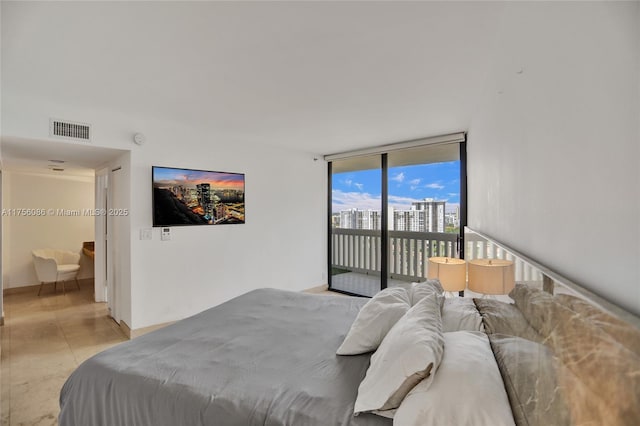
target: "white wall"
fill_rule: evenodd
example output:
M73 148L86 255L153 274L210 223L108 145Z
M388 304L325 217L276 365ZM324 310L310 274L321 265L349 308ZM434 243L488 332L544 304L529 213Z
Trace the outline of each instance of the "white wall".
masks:
M314 155L301 151L287 150L261 145L260 141L219 139L211 129L198 129L180 124L120 115L116 112L73 107L44 99L28 103L5 96L11 107L3 116L4 134L46 140L48 132L48 116L65 117L93 124L93 145L131 150L130 159L131 186L130 191L130 237L117 249L125 254L130 249L130 275L124 278L124 294L130 294L130 301L124 300L123 320L133 329L183 318L256 288L267 287L301 290L326 283L326 162L313 160ZM152 241L139 240L140 229L152 227L151 196L151 165L156 165L246 173L246 224L203 227L172 227L172 241L160 242L158 229L154 229ZM134 132L143 132L147 138L146 145L138 146L132 142ZM125 263L123 267L127 276L129 265Z
M3 215L3 280L4 288L20 287L39 284L33 265L31 251L40 248L56 248L70 250L77 253L81 252L83 241L94 241L94 217L89 215L67 216L48 213L40 217ZM4 210L17 209L53 209L78 210L94 208L94 190L93 177L61 176L17 172L4 170L3 175L3 206ZM78 279L93 278L93 262L83 254Z
M594 3L528 4L519 2L505 7L502 30L498 35L493 70L487 82L485 93L471 124L468 137L469 225L517 249L597 293L640 315L640 211L638 203L640 191L639 154L640 15L637 3Z
M503 3L504 20L496 32L494 67L487 77L486 92L481 100L468 99L479 106L469 126L469 225L507 243L629 308L636 304L638 292L638 185L638 47L637 4L605 3L535 4ZM211 109L203 108L196 128L153 117L165 108L138 108L137 90L125 91L127 114L86 101L84 86L65 87L54 70L32 67L23 59L2 75L2 135L47 139L49 117L93 123L93 145L131 150L130 236L121 249L130 251L130 273L126 285L131 297L129 326L133 329L186 316L253 288L268 286L297 290L325 283L326 247L326 166L304 148L305 134L300 131L300 150L269 149L243 112L256 109L269 118L271 102L291 101L270 84L267 97L257 98L255 104L244 105L235 98L210 99ZM159 165L245 172L247 180L247 223L243 225L173 229L173 241L160 242L157 229L151 242L138 240L140 229L151 227L151 165ZM54 57L54 49L39 48L37 36L59 33L58 22L49 20L48 7L31 3L20 9L13 34L6 38L9 51L21 59L23 42L28 42L32 57ZM107 52L75 65L78 81L90 81L97 95L117 89L119 81L103 70L116 55ZM134 42L131 50L145 67L120 60L115 68L139 88L155 77ZM175 101L187 104L202 94L179 90L188 73L171 76L172 90L181 94ZM338 110L342 102L369 102L369 96L354 89L335 99ZM168 50L162 42L152 44L160 52L170 51L176 55L154 55L174 66L183 49ZM61 44L80 38L84 31L68 24L59 39ZM236 112L231 126L215 114L218 107ZM148 144L138 148L131 141L134 132L145 132ZM325 126L330 139L341 140L329 120ZM379 137L383 141L398 130L384 127ZM269 131L291 137L290 128L278 127ZM167 105L166 99L160 91L155 100L158 107ZM224 130L247 127L240 137ZM262 75L258 67L246 69L251 77ZM416 91L398 92L398 98L411 98ZM225 80L215 80L210 87L226 86ZM386 117L374 115L367 120L382 122ZM598 267L601 258L614 269ZM243 88L255 88L249 77ZM154 37L137 28L136 35ZM323 118L309 115L310 124ZM100 26L111 28L109 21L100 21ZM335 72L324 83L334 83ZM76 19L84 25L92 19ZM301 102L299 110L308 113ZM194 75L202 70L192 67Z
M221 140L208 133L185 129L174 128L148 133L148 145L132 155L132 315L132 324L136 328L181 318L256 288L265 287L300 290L326 283L326 163L314 160L311 154L261 146L258 140L250 144ZM139 241L139 229L151 227L151 165L180 167L245 173L246 223L241 225L224 225L204 227L173 227L171 241L160 241L160 229L153 229L153 241Z

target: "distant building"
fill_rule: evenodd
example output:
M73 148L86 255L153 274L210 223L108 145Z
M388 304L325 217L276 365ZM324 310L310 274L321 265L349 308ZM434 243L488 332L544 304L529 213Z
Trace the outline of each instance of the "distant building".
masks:
M213 201L211 195L210 184L208 183L196 184L198 198L198 202L202 207L206 216L211 220L214 216L214 208Z
M380 229L380 211L372 210L359 210L354 208L349 210L341 211L340 214L339 227L349 229L366 229L373 230Z
M413 202L409 210L398 210L391 207L389 209L388 230L418 232L445 232L446 217L445 212L446 201L437 201L428 198L421 201ZM339 212L332 215L332 226L349 229L370 229L377 230L381 229L381 213L377 210L365 210L352 209Z
M331 217L331 224L333 228L339 228L340 226L340 213L333 213Z
M409 210L395 210L393 217L393 230L401 231L422 232L445 232L445 201L436 201L430 198L425 198L423 201L413 202Z
M459 227L460 225L460 210L459 206L455 208L455 211L446 213L445 217L446 219L446 225L448 226Z

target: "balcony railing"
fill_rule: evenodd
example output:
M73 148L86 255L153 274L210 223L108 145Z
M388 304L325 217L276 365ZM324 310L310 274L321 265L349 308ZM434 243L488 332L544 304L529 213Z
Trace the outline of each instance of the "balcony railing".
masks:
M493 243L477 233L468 230L465 234L465 259L470 260L482 258L495 259L502 259L514 261L515 271L515 278L516 282L539 283L543 283L543 275L540 270L526 261L503 248Z
M441 256L458 257L459 253L458 240L458 235L450 233L434 233L395 231L389 231L389 274L390 278L410 281L427 277L428 257ZM381 235L379 230L366 230L336 228L332 230L332 267L349 270L355 272L376 275L380 275L381 243Z

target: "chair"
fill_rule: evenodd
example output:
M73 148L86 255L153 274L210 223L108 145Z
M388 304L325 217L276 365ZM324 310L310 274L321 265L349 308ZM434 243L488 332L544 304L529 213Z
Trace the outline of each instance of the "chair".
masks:
M52 249L39 249L31 251L37 276L41 284L38 293L39 297L44 283L54 282L54 291L56 290L58 282L62 282L63 290L63 295L65 292L64 281L74 279L79 290L80 288L77 277L80 267L79 263L80 259L80 255L71 251Z

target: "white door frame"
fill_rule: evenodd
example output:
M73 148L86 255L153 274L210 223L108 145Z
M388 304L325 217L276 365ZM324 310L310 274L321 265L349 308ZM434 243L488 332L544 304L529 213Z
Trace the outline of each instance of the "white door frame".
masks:
M118 324L121 320L121 310L122 272L121 257L116 250L119 245L119 240L122 236L122 216L109 214L109 210L122 208L123 200L122 194L123 190L123 184L120 170L123 168L119 165L114 167L110 167L108 178L106 221L107 231L106 236L107 294L107 299L109 314Z
M107 302L107 246L107 217L103 214L95 214L95 234L94 278L94 297L96 302ZM95 205L96 213L106 212L108 204L107 198L109 194L108 187L108 180L109 168L104 168L96 171L95 178Z

